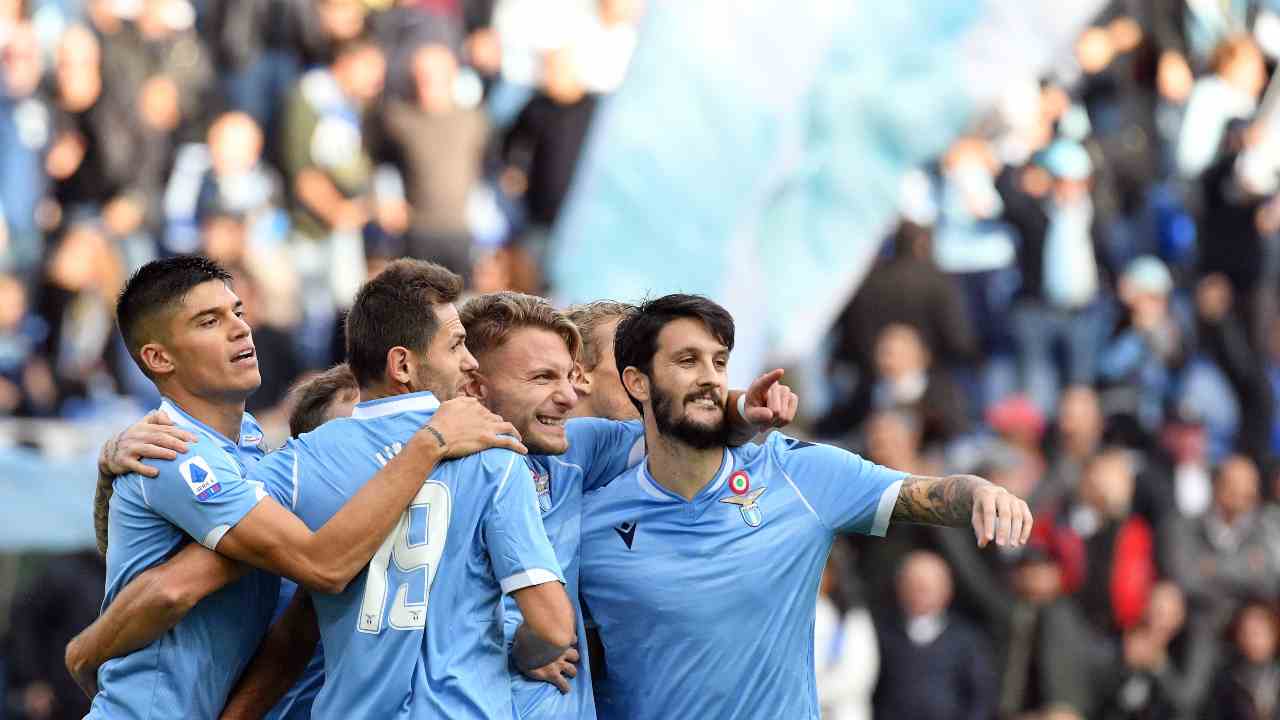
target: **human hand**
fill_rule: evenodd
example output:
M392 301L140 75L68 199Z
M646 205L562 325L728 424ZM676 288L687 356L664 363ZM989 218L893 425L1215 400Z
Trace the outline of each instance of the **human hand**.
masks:
M174 460L181 454L187 452L190 444L197 442L197 435L177 427L163 410L155 410L148 414L104 445L99 461L99 471L106 475L113 476L137 473L146 477L158 477L158 469L144 463L143 459L164 460Z
M568 694L571 689L567 679L576 677L577 671L576 664L579 660L579 652L571 646L557 659L541 667L524 673L529 679L546 682L556 686L562 694Z
M972 525L979 547L984 547L993 540L1000 547L1015 547L1025 544L1029 538L1033 523L1032 514L1026 502L999 486L989 483L975 489L973 495Z
M785 427L794 420L798 406L798 396L786 385L780 382L785 370L775 369L760 376L753 381L745 393L744 420L761 429Z
M478 400L468 397L459 397L443 403L424 428L415 435L416 439L443 446L445 458L458 458L473 454L489 448L505 448L521 454L527 454L527 449L521 441L519 432L512 424L485 408Z

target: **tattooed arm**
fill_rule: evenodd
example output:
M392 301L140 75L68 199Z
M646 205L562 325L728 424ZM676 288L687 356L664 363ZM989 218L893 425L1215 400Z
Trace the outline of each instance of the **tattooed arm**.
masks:
M910 476L903 481L892 515L892 520L952 527L972 526L979 547L984 547L993 540L1000 546L1024 544L1029 537L1032 525L1032 515L1026 503L1002 488L976 476L968 475L955 475L944 477L930 477Z

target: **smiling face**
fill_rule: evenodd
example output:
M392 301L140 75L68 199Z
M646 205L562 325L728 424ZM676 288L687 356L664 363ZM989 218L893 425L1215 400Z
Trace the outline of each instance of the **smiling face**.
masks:
M645 414L653 416L659 435L681 441L697 449L708 449L726 444L728 428L725 409L728 394L727 371L729 349L712 335L701 321L693 318L678 318L668 323L657 336L657 349L652 362L652 374L647 379L634 368L627 369L632 382L644 381L644 389L632 387L632 394L641 398L645 406Z
M243 303L222 280L211 280L195 286L184 296L176 310L168 315L159 339L141 346L139 354L145 366L158 383L175 383L197 397L241 402L259 387L261 379L250 329L243 317Z
M473 392L492 411L515 425L530 453L552 455L564 453L568 448L564 425L578 401L572 382L574 360L564 339L552 330L536 327L524 327L512 331L500 345L483 353Z

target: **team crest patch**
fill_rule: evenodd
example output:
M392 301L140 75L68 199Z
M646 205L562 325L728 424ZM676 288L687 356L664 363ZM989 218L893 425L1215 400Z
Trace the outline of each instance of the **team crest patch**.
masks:
M534 481L539 507L543 515L552 509L552 501L550 487L550 478L549 473L533 470L532 473Z
M743 495L736 495L722 498L720 502L738 506L744 521L749 527L759 527L763 520L762 512L758 505L758 500L768 488L760 488Z
M747 494L750 489L750 479L748 474L742 470L738 470L731 475L728 481L729 489L736 495L742 496Z
M180 473L195 497L197 501L204 502L217 495L222 489L219 481L206 461L201 456L194 456L179 466Z

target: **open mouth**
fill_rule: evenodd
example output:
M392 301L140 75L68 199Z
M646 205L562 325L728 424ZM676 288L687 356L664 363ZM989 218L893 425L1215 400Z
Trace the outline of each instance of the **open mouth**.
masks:
M255 348L251 347L237 353L232 356L231 361L234 363L240 363L247 362L256 358L256 352Z
M558 418L542 415L536 415L535 420L540 424L544 426L560 429L563 429L565 424L565 418Z
M701 395L699 396L691 397L686 400L686 404L699 408L710 409L721 409L718 399L710 395Z

